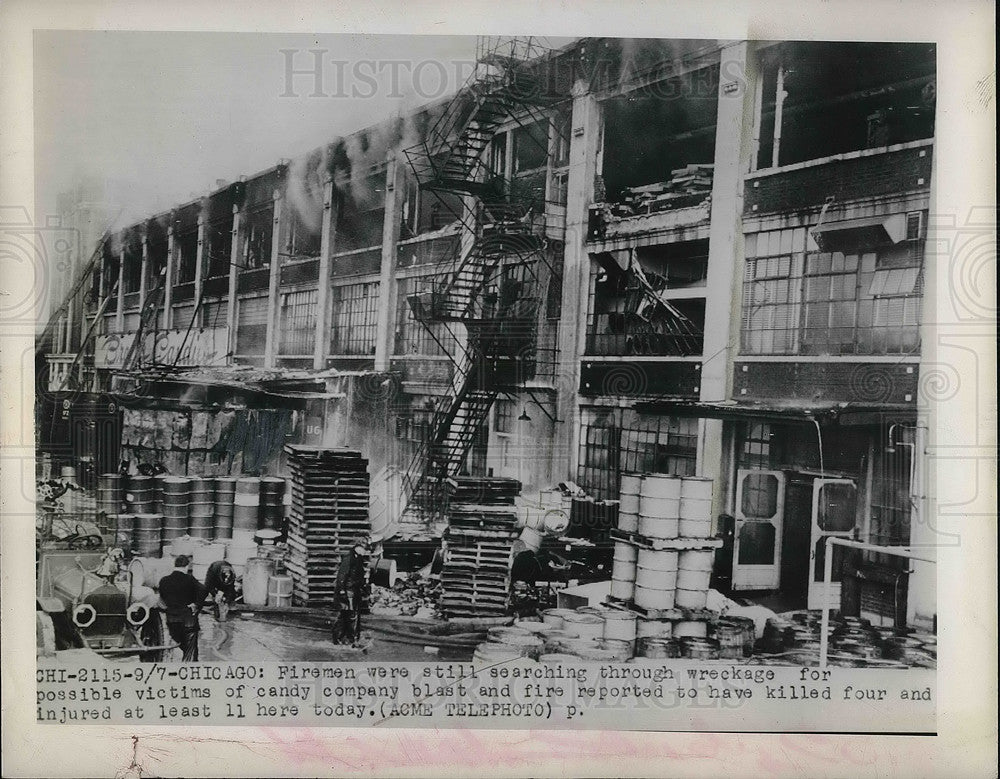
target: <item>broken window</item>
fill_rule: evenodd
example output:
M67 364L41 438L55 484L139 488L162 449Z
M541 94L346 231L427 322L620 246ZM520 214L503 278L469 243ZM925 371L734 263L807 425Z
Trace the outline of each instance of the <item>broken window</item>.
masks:
M377 315L380 283L376 281L332 287L332 318L330 351L332 355L369 356L374 354L376 345Z
M578 482L591 495L598 499L618 499L621 473L661 473L685 476L693 475L695 471L698 420L694 419L642 414L629 409L585 409L581 428Z
M506 434L510 434L514 432L514 426L516 407L516 402L510 399L502 398L495 401L494 429L497 433Z
M548 153L548 138L549 122L545 120L540 120L527 125L515 128L512 136L514 168L512 173L516 174L544 167L547 163Z
M931 138L934 134L935 90L935 48L933 44L814 42L792 42L768 49L761 56L761 103L759 107L757 168L775 167L847 152Z
M178 261L177 284L191 283L195 280L197 262L198 232L196 227L178 231L175 235L175 240Z
M313 355L314 348L317 290L304 290L280 294L280 323L279 354L286 356L304 357Z
M229 216L215 219L210 222L207 228L207 244L204 261L206 268L205 277L209 278L224 277L228 276L231 257L232 233L232 213Z
M608 257L600 264L593 267L588 318L587 355L694 355L702 352L705 302L703 295L675 292L704 286L707 272L708 240L701 240L638 248L633 256ZM622 265L641 269L642 277L636 272L623 269Z
M268 203L248 211L244 242L244 269L256 269L269 266L271 258L271 247L273 228L273 203Z
M715 154L715 133L718 99L719 66L713 65L659 83L649 88L604 101L604 142L602 175L608 202L618 202L628 188L667 182L693 164L712 165Z
M237 358L263 356L265 348L268 313L268 302L267 295L240 298L237 302L237 326L235 355Z
M142 252L141 245L135 236L130 236L127 240L124 256L123 275L122 281L124 294L128 294L140 291L142 264Z
M761 245L765 251L789 251L772 256L747 258L744 277L742 347L745 354L798 354L821 355L861 354L902 354L915 352L919 345L919 323L922 294L922 241L906 241L894 246L859 252L792 252L793 242L798 246L805 236L792 236L793 230L751 236L748 255Z

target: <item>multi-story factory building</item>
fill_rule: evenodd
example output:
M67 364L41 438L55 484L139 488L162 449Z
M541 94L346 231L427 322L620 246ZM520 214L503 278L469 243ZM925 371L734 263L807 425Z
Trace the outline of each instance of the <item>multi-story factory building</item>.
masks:
M60 326L58 350L46 336L47 372L40 375L40 447L52 457L85 462L92 473L117 469L119 461L158 462L173 473L281 473L281 444L305 441L360 448L369 457L384 499L382 525L426 524L432 519L435 479L458 471L520 478L527 493L572 480L597 501L616 499L622 472L696 474L714 478L713 514L728 537L726 571L733 592L762 592L790 607L817 606L825 537L837 534L885 545L931 545L920 381L926 310L924 261L934 153L935 51L932 44L584 39L555 51L539 50L526 40L481 44L479 76L456 99L362 130L128 227L102 241L76 293L73 321ZM933 565L867 552L848 567L835 564L868 615L927 624L936 615Z

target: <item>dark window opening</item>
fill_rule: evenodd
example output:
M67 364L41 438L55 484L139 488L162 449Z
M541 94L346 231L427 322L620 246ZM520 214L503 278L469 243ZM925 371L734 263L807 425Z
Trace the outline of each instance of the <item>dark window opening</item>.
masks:
M299 259L313 258L319 256L321 249L321 220L309 221L296 210L293 210L290 221L288 240L286 247L288 255L287 259L293 261Z
M549 125L548 121L536 121L529 125L516 128L513 132L513 158L514 166L513 170L515 174L544 167L547 163L548 153L548 135Z
M379 292L380 284L376 281L332 287L332 309L330 354L335 355L367 356L375 354Z
M256 269L269 266L271 259L271 248L273 228L273 203L249 211L247 215L247 226L245 232L245 269Z
M588 319L587 355L696 355L702 353L705 301L702 296L671 299L670 290L704 286L707 270L708 241L704 240L637 249L634 261L639 263L647 281L654 291L661 292L669 308L652 300L641 282L634 273L624 271L609 261L604 268L594 263Z
M214 278L228 276L231 259L232 237L232 215L209 222L207 230L207 245L205 251L204 264L206 268L205 274L206 278Z
M365 176L359 176L348 181L339 182L341 197L336 230L336 251L341 252L381 245L384 225L385 207L385 191L386 175L384 171L377 171Z
M832 43L788 43L764 55L761 68L762 96L758 168L781 166L847 152L931 138L934 134L935 108L935 48L934 44ZM775 130L776 106L781 99L781 126ZM777 94L780 81L783 95Z
M181 284L195 281L197 261L198 230L195 228L177 232L175 238L178 260L177 283Z
M678 172L690 165L709 165L713 163L715 150L715 127L717 115L719 69L716 65L658 84L654 96L638 91L628 96L612 98L605 102L603 176L606 198L610 203L620 200L627 188L671 181Z
M124 294L139 292L141 283L142 261L142 253L141 244L137 241L129 241L125 249L124 256L123 277L122 281Z
M694 475L697 446L697 420L692 418L677 418L658 415L645 415L626 409L586 409L581 430L578 482L589 494L600 500L613 500L618 498L621 473L660 473L684 476Z

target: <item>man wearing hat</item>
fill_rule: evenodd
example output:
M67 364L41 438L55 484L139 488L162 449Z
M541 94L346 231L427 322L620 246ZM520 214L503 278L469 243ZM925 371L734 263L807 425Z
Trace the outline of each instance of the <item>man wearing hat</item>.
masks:
M343 554L338 570L335 589L338 614L333 626L332 639L337 644L353 644L360 638L361 618L362 612L367 605L369 590L369 572L368 568L372 545L371 540L366 538L357 541L351 550Z

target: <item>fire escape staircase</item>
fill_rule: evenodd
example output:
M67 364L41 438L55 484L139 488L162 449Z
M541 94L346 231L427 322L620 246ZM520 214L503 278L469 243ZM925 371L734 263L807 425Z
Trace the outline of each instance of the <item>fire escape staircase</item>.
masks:
M497 396L533 377L538 328L532 307L517 293L522 282L505 276L505 268L520 267L530 272L538 260L545 261L545 240L534 219L538 204L520 196L485 164L486 151L500 127L511 120L521 125L547 118L538 109L547 101L544 86L524 55L535 56L529 39L507 39L498 43L481 39L477 71L433 126L421 145L404 151L421 189L462 195L464 206L456 216L470 239L435 289L413 294L407 299L413 315L437 341L435 329L461 323L468 333L455 368L451 391L436 404L431 434L418 449L403 479L405 507L403 522L442 519L445 479L459 472Z

